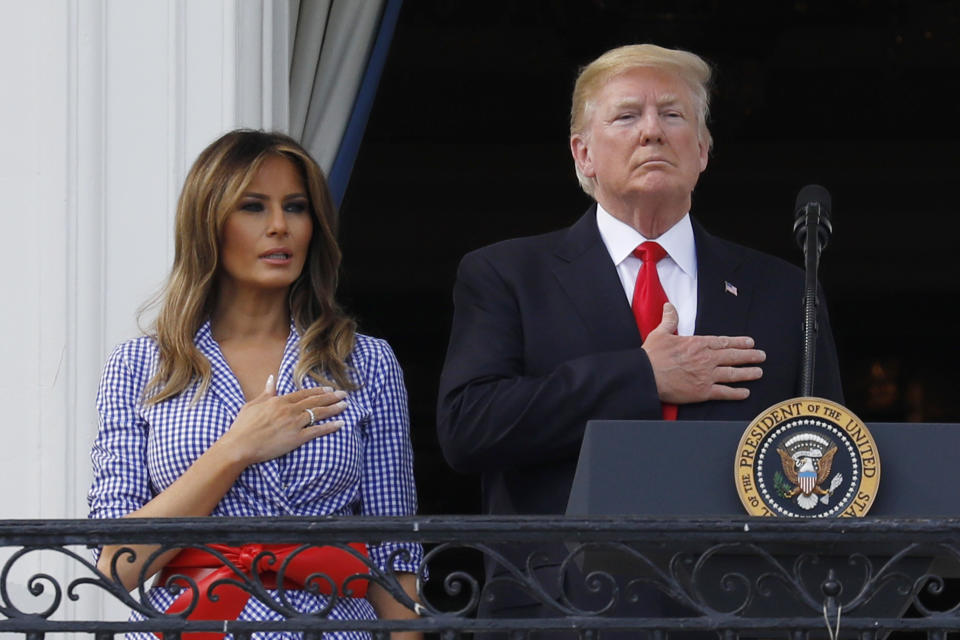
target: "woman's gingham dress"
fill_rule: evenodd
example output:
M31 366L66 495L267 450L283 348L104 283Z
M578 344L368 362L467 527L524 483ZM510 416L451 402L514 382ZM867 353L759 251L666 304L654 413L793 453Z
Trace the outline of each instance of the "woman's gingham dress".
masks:
M336 418L346 422L340 430L312 441L279 458L248 467L212 512L213 516L249 517L355 515L388 516L413 515L416 509L407 399L400 367L387 342L359 334L348 361L359 389L349 392L347 409ZM158 352L153 338L141 337L119 345L106 363L98 392L99 433L92 451L94 481L88 497L91 518L118 518L138 509L177 479L206 450L228 430L244 403L242 388L226 362L207 322L195 335L195 344L211 363L212 379L207 393L191 406L196 385L161 403L147 407L142 400L143 390L157 367ZM296 390L293 374L299 351L299 337L292 325L276 383L279 396ZM394 562L397 571L416 572L423 553L419 545L386 543L370 546L370 558L383 569L391 552L404 547L411 553L410 562ZM330 619L372 619L377 616L365 598L343 599L330 613ZM245 620L281 619L277 614L252 597L238 619ZM299 590L286 592L300 611L316 611L325 599ZM165 590L154 588L149 591L150 603L163 612L175 598ZM368 634L342 632L325 636L339 640L367 638ZM284 638L284 633L257 634L266 639ZM133 634L140 640L156 640L151 634ZM309 377L302 382L305 387L319 386Z

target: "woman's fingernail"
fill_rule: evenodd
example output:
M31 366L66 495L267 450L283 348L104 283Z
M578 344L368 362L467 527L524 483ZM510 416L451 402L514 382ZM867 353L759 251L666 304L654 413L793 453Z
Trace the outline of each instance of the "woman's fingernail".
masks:
M336 407L345 409L347 407L347 403L345 401L341 401L335 404Z
M346 398L347 396L348 395L346 391L342 390L338 390L333 394L338 398Z
M328 393L333 391L333 388L328 386L322 386L324 387L320 387L320 391Z
M342 428L344 426L345 422L342 420L338 420L328 423L328 424L331 428L336 429Z
M268 376L265 387L265 392L272 392L274 385L274 375L272 374Z

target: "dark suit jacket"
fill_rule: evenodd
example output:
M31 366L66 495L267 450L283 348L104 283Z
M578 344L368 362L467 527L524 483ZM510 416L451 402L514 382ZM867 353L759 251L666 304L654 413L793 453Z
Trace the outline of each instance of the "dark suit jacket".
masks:
M470 253L461 262L454 292L455 312L447 356L440 382L438 413L438 439L448 462L457 470L482 473L483 511L493 514L560 514L565 510L585 425L589 419L660 419L661 409L651 368L621 282L597 229L594 206L569 229L542 235L505 241ZM695 334L707 335L752 336L767 355L762 379L745 385L752 392L746 401L718 401L679 406L679 420L751 420L769 405L798 395L802 344L803 271L779 259L717 238L694 222L698 272L698 305ZM820 304L814 395L843 402L836 353L824 303ZM725 291L725 281L737 287L737 295Z
M653 374L621 282L597 228L593 207L569 229L532 237L505 241L467 254L462 260L454 292L455 313L446 361L440 382L438 413L438 438L447 461L457 470L481 472L483 510L490 514L559 514L565 511L586 422L591 419L661 419L661 409ZM699 274L696 335L750 335L767 355L762 379L745 385L752 391L747 401L719 401L680 406L678 419L749 421L772 404L799 395L802 342L803 276L801 270L779 259L715 238L693 223ZM558 564L569 552L561 545L516 544L498 549L517 568L532 560L537 581L554 599L564 583L565 594L588 609L598 605L583 588L584 579L569 568L561 579ZM552 616L556 612L527 593L503 583L491 584L481 607L487 615L511 617ZM814 394L842 402L836 353L825 308L821 302ZM650 592L617 610L618 616L680 615L676 605L651 588ZM486 570L489 577L503 571L488 556ZM726 290L727 282L737 287L736 296Z

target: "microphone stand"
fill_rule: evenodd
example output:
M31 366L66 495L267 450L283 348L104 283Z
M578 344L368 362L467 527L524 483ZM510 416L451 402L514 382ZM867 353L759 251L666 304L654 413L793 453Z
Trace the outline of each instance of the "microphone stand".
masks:
M803 348L801 370L801 396L811 396L813 387L817 336L818 332L817 317L818 295L818 280L817 276L821 246L819 240L820 204L810 203L805 206L805 221L806 237L804 246L805 264L805 288L803 310Z

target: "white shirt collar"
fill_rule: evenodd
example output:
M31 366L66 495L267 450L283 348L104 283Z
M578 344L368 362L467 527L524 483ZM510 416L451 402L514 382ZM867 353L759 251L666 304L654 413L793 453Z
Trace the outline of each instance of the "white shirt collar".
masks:
M642 243L648 240L634 228L611 215L598 202L597 207L597 224L602 239L615 265L619 264L632 255L633 250ZM695 278L697 265L694 238L691 219L688 212L683 218L658 238L654 240L665 249L669 257L688 275Z

